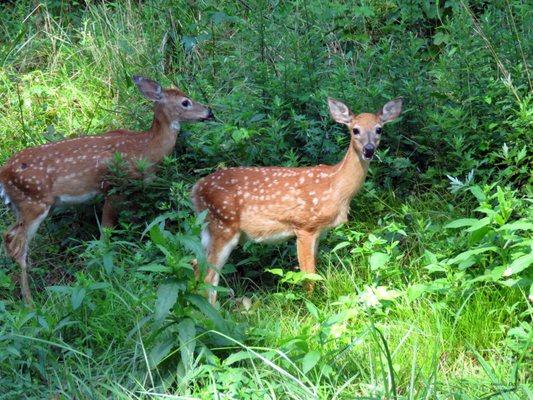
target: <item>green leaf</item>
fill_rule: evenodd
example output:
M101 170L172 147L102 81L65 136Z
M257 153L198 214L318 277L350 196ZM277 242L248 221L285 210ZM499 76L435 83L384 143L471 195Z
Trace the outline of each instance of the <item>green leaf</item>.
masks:
M150 230L150 238L155 245L161 246L165 248L167 247L167 241L161 229L158 225L154 225Z
M234 130L231 135L233 140L237 143L239 143L247 139L251 136L249 131L247 129L243 128L239 128Z
M437 45L446 44L449 40L450 39L448 34L438 31L434 36L434 44Z
M424 268L428 270L429 273L444 272L446 272L447 271L445 267L444 267L439 264L430 264L424 267Z
M482 202L486 200L486 196L482 189L478 186L473 186L469 188L469 189L479 202Z
M386 264L390 258L388 254L380 252L376 252L371 255L369 260L370 266L372 271L378 270Z
M168 248L166 246L157 244L156 247L165 255L167 259L174 259L174 255L172 251Z
M305 304L310 314L316 319L320 318L319 317L319 312L317 308L314 304L309 301L307 301L306 299Z
M180 347L181 359L184 365L186 370L188 371L192 368L194 359L194 351L196 347L196 339L195 341L196 329L195 324L191 318L187 318L178 323L178 335L180 343Z
M185 289L185 284L181 282L171 282L162 284L158 289L157 294L157 298L155 308L155 320L158 322L162 321L168 314L171 308L173 307L177 300L178 295L180 291Z
M304 374L308 372L313 368L315 367L319 360L320 360L321 356L320 352L314 350L309 352L304 356L304 357L302 361L302 370Z
M96 282L94 283L89 285L87 288L89 291L105 289L110 287L111 286L109 283L105 282Z
M15 347L13 346L7 346L7 348L3 351L5 351L10 354L15 356L16 357L20 357L21 355L20 351Z
M271 360L278 356L277 352L272 351L268 351L255 354L252 351L243 350L238 352L230 354L224 361L222 365L228 366L241 361L245 360L258 358L262 357Z
M163 342L158 343L150 352L148 356L149 363L151 368L155 367L168 355L174 344L174 340L170 339Z
M353 15L356 16L369 17L369 18L374 16L375 14L372 8L368 6L363 5L361 6L357 6L353 8Z
M81 305L83 301L86 294L86 289L82 287L74 287L72 290L71 299L71 303L73 310L77 310Z
M489 217L486 217L479 220L477 220L477 222L472 224L466 231L469 232L473 232L478 230L490 224L491 220Z
M191 303L210 320L213 322L217 330L224 334L228 334L229 330L225 320L222 317L218 311L207 301L205 297L194 294L190 294L185 297Z
M232 20L226 13L222 12L214 12L210 17L212 22L216 25L226 21L230 21Z
M489 227L483 227L471 233L470 237L468 238L468 242L470 246L473 246L477 244L490 232L491 232L491 228Z
M522 147L522 149L517 152L514 154L515 162L517 164L519 164L527 155L527 145L524 145L524 147Z
M257 357L252 353L248 351L246 351L242 350L244 351L238 351L240 352L230 354L224 361L223 363L225 366L229 366L237 362Z
M313 281L323 281L324 279L322 276L316 273L312 273L302 272L302 280Z
M330 316L327 320L323 322L323 326L328 327L326 326L331 326L338 323L346 321L348 319L353 316L352 311L353 310L345 310Z
M412 301L415 300L420 297L426 292L428 291L428 285L424 284L415 284L410 286L407 290L407 294L408 298Z
M447 229L452 229L459 228L467 226L471 226L476 223L477 223L478 219L472 218L463 218L465 219L461 219L455 220L448 224L443 227Z
M350 245L351 243L347 241L345 241L337 244L332 250L332 252L335 252Z
M458 268L461 270L465 270L476 264L476 260L477 261L474 257L471 256L466 259L458 263Z
M113 272L114 266L114 262L113 260L114 256L113 252L106 252L103 256L103 263L104 269L107 274L111 274Z
M451 264L455 264L460 263L466 260L470 257L476 255L492 251L498 251L498 248L494 246L491 246L487 247L483 247L470 250L461 253L456 256L448 261Z
M195 45L196 45L197 41L196 37L188 36L183 36L182 39L182 43L185 51L188 52L189 52L194 49Z
M504 271L503 275L504 277L508 277L524 270L530 266L533 262L533 252L528 254L527 254L518 258L514 260L508 268Z
M498 229L501 230L510 231L521 230L525 230L529 231L533 230L533 223L526 221L522 219L518 221L510 223L505 224Z
M275 269L266 269L266 271L274 275L276 275L282 277L284 276L284 271L282 269L278 268L273 268Z
M71 293L73 288L69 286L61 285L62 286L56 285L52 285L54 286L49 286L45 289L52 292L54 292L64 294L66 294Z
M137 269L138 271L157 272L163 272L168 273L173 272L171 268L167 266L159 264L148 264Z
M163 225L166 220L169 219L175 218L177 217L177 213L173 211L171 212L167 212L155 218L146 228L141 235L141 240L146 234L146 233L150 232L154 226L159 225Z
M203 247L199 238L187 235L178 235L177 240L185 249L193 253L197 259L200 263L206 261L205 252Z

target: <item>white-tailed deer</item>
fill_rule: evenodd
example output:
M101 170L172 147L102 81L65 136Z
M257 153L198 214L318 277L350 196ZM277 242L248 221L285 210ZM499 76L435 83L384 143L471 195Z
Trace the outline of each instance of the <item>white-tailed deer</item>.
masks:
M54 205L86 202L98 194L106 194L108 190L106 179L109 175L109 164L117 153L121 154L130 174L135 175L136 171L135 165L140 160L147 161L152 168L173 150L181 122L202 121L212 119L213 115L209 108L192 100L179 89L164 89L155 81L134 75L134 82L145 97L155 103L153 122L150 129L144 132L134 132L126 130L115 130L100 135L75 138L26 149L14 155L0 170L0 195L6 205L10 205L16 216L16 222L4 235L4 242L7 253L21 266L21 290L26 302L31 303L27 272L27 257L29 244L40 225ZM112 208L112 199L106 196L103 209L102 226L114 226L117 212Z
M328 98L329 109L333 119L349 128L351 137L350 144L343 160L339 164L296 168L272 167L245 167L220 170L198 181L192 191L192 200L197 212L207 211L207 227L202 233L202 243L206 249L208 262L212 265L204 281L214 286L218 285L220 270L243 234L256 242L273 241L296 236L298 264L301 270L308 273L315 273L315 259L319 234L323 230L346 222L351 200L364 183L370 162L381 139L383 125L397 118L402 109L402 98L389 101L378 113L363 113L355 116L344 103ZM213 304L216 300L216 292L210 289L209 298ZM308 289L312 290L312 284L308 283Z

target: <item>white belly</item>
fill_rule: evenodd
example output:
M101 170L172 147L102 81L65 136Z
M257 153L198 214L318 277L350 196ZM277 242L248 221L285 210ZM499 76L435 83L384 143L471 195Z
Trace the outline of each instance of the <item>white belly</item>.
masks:
M97 192L92 192L81 195L64 195L58 196L58 200L57 201L58 205L68 205L79 204L87 202L94 198L99 193Z
M249 239L253 241L258 243L262 243L273 244L282 242L294 236L294 232L290 231L285 231L281 232L278 232L270 234L266 234L261 236L253 236L247 235Z

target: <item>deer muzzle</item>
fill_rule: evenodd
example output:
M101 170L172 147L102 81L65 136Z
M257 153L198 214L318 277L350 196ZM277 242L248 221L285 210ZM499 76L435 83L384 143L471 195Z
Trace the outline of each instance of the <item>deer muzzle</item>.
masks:
M373 144L369 143L363 147L363 157L365 160L369 160L373 158L375 151L375 147Z
M208 109L208 115L203 119L206 120L214 120L215 118L214 114L213 113L211 108Z

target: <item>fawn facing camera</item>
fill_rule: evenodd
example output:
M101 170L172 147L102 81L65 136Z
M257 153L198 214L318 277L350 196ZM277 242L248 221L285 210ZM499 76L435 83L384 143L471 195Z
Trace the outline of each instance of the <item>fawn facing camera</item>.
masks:
M342 101L328 99L330 113L334 120L347 126L351 136L351 141L343 160L335 165L321 165L301 168L261 167L232 168L218 171L198 181L192 191L192 199L197 212L208 211L207 218L208 224L202 235L202 242L207 252L208 262L212 265L206 276L206 283L216 286L219 281L220 270L243 234L254 241L261 242L274 241L295 236L297 241L297 255L300 268L305 272L315 273L315 258L319 235L322 230L347 222L350 201L361 187L365 180L370 162L380 141L383 125L397 118L402 110L402 98L389 101L378 113L363 113L355 116ZM216 302L216 292L210 289L209 296L211 303ZM312 290L313 286L309 281L307 289Z

